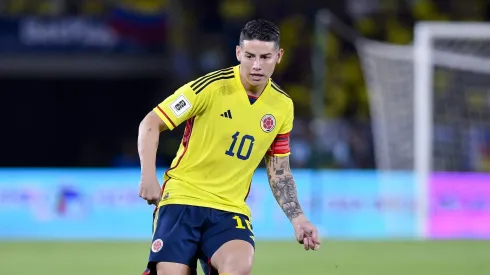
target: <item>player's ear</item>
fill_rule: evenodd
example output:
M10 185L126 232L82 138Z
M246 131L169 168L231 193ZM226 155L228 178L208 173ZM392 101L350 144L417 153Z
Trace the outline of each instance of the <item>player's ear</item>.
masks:
M236 48L236 57L239 62L241 62L241 49L240 45L237 45Z
M284 53L284 50L281 48L280 48L277 53L278 57L277 55L277 63L278 65L281 61L282 57Z

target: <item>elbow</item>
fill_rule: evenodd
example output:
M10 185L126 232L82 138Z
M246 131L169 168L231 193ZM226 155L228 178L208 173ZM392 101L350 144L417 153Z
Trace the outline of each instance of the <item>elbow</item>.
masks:
M149 113L142 119L139 125L139 130L147 130L155 127L155 124L154 119L151 118L150 113Z
M141 120L139 127L140 131L143 130L149 131L147 130L152 129L159 129L159 133L165 130L166 129L166 125L165 124L162 120L155 112L151 111Z
M148 115L147 115L140 121L139 128L140 131L146 129L151 128L151 122L148 117Z

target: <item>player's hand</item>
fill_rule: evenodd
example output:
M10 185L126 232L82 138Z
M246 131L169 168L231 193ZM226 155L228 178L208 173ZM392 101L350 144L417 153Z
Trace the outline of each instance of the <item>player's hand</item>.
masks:
M157 179L152 179L150 180L142 178L140 182L139 189L139 196L148 202L148 204L154 204L156 207L161 198L161 188L159 183Z
M292 220L292 222L297 240L299 243L304 245L305 250L318 250L320 247L320 242L317 229L312 223L310 223L304 215L300 215Z

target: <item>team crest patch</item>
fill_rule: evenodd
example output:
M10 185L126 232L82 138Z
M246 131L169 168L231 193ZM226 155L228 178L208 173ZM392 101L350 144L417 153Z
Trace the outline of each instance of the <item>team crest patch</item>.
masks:
M160 251L162 249L163 245L163 241L160 239L156 239L152 244L151 251L152 249L152 252L156 253Z
M271 132L275 127L276 125L276 121L274 116L270 114L267 114L262 117L260 124L262 130L267 133Z

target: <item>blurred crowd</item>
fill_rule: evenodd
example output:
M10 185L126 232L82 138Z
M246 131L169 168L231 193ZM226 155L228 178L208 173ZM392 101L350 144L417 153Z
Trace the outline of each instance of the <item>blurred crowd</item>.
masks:
M283 62L278 66L273 78L293 98L296 108L295 128L292 134L292 162L294 167L313 167L347 169L369 169L375 166L368 100L365 83L356 51L351 42L343 40L334 33L325 34L327 60L324 121L316 124L311 111L310 99L312 84L312 44L314 40L314 19L318 9L327 8L342 20L366 37L397 44L406 44L412 41L414 22L418 20L484 20L488 18L488 1L480 0L331 0L287 1L269 0L100 0L4 0L0 2L1 13L11 16L37 15L46 16L112 16L121 12L161 19L162 26L145 38L157 34L165 38L166 53L169 57L173 81L180 84L210 71L235 64L235 47L241 27L250 19L260 17L274 21L281 28L281 46L286 50ZM138 162L134 136L126 136L120 139L121 148L112 163L116 166L136 166ZM178 135L172 135L166 146L162 146L160 154L160 165L168 165L175 153L175 149L180 140ZM171 91L155 91L151 96L155 104ZM320 150L313 148L317 131L321 133Z

